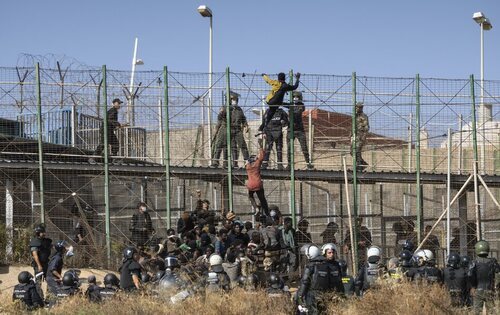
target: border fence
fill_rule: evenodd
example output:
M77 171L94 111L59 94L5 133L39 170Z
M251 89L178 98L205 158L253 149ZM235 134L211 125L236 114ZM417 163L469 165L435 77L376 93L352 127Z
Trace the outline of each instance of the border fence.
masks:
M44 221L52 238L74 239L74 227L79 222L85 226L88 238L84 245L80 245L82 260L97 265L112 261L121 248L130 242L129 222L138 202L146 202L151 211L157 237L165 237L167 228L175 227L183 211L194 211L200 194L222 218L231 210L243 221L255 221L245 186L244 158L235 141L231 124L218 119L222 110L231 111L229 92L237 93L249 127L240 131L250 154L258 154L260 128L266 107L265 98L270 88L258 73L211 73L170 72L167 68L157 71L137 71L131 87L131 72L103 68L86 70L48 69L38 64L33 67L0 68L0 188L0 217L7 230L7 256L11 255L13 238L17 230ZM499 215L500 157L499 109L500 81L478 81L473 78L459 79L366 77L353 75L326 75L302 74L298 90L302 92L305 105L302 117L308 152L315 170L308 170L300 145L291 139L294 124L282 125L282 148L274 147L270 153L269 168L261 172L269 204L277 205L285 216L291 216L297 229L309 229L314 242L323 243L327 223L336 222L336 241L342 245L351 220L360 216L372 235L373 243L383 247L385 257L393 256L399 240L413 233L419 241L425 241L427 224L439 241L438 257L442 263L448 248L472 255L475 240L482 238L490 241L497 256L500 245ZM369 129L361 154L368 165L362 172L350 154L358 144L352 135L358 130L355 105L361 102L369 121ZM123 125L115 130L108 128L107 111L116 97L124 100L117 120ZM219 135L227 134L219 168L211 168ZM109 148L107 132L113 132L119 141L116 156ZM94 153L99 144L104 145L103 157ZM286 76L293 82L293 70Z

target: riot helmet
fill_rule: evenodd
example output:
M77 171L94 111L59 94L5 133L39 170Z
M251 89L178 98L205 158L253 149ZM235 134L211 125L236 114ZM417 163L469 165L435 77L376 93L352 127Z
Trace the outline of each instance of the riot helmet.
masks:
M169 256L165 258L165 264L166 268L168 268L172 269L178 267L179 267L178 259L175 257Z
M70 270L66 272L65 272L63 276L62 282L64 286L76 287L78 286L78 282L79 280L76 274L71 270Z
M123 254L123 258L124 262L126 260L132 259L135 253L137 253L137 250L133 247L128 247L124 249Z
M18 282L21 284L27 284L31 282L33 278L33 275L27 271L22 271L18 276Z
M490 247L488 242L484 240L479 240L475 245L475 249L476 255L480 256L481 257L485 257L489 254L490 248Z
M460 263L461 259L459 254L455 252L451 252L449 256L447 262L447 266L454 268L458 268L460 265Z
M109 273L105 275L104 280L104 285L120 286L119 285L119 281L118 277L114 274L113 273Z

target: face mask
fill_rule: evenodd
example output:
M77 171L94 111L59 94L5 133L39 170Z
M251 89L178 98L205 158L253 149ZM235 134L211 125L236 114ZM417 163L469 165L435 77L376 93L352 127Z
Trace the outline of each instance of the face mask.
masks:
M66 253L66 257L70 257L74 256L73 247L74 246L70 246L67 251Z
M236 100L231 100L231 105L237 105L238 103L238 101Z

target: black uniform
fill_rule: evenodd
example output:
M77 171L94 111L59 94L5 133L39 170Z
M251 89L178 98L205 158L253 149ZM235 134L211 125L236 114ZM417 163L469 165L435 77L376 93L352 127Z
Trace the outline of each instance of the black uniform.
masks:
M448 289L452 300L452 304L456 307L461 307L465 305L467 300L468 292L468 281L467 270L462 267L453 268L455 267L447 266L443 271L443 279L444 283Z
M135 285L132 278L132 275L136 275L141 280L141 267L139 263L132 259L127 259L122 265L119 270L120 274L120 288L126 291L132 291L136 289Z
M248 148L246 142L244 138L242 127L247 125L247 120L242 108L237 105L231 105L231 134L232 156L234 167L237 167L237 162L239 155L239 150L241 149L243 156L244 160L248 160L249 156Z
M299 289L296 295L303 301L305 301L307 309L313 314L321 313L322 310L321 301L323 293L332 292L344 293L344 287L342 281L341 269L337 261L326 260L322 255L318 257L310 260L304 271Z
M500 267L496 259L485 257L478 257L471 265L469 272L470 279L473 287L476 288L475 295L473 301L475 311L479 312L483 309L483 304L493 303L495 291L495 273L500 272Z
M356 292L355 287L355 281L353 277L349 275L344 275L346 276L342 276L342 281L344 288L344 292L347 297L353 296L355 293Z
M369 289L373 287L379 279L382 279L386 268L382 265L377 263L370 263L366 262L360 269L359 274L356 280L356 284L362 292L364 292Z
M103 288L100 288L99 292L101 300L103 300L103 301L112 299L117 292L118 290L114 287L111 285L107 285Z
M18 284L14 287L13 294L13 301L18 300L22 301L29 310L32 310L44 306L43 300L38 293L35 285L33 282L26 284Z
M133 214L130 224L130 231L132 232L131 241L138 247L144 246L148 240L153 230L152 221L150 216L148 212L137 212Z
M34 259L32 261L32 265L34 269L34 273L35 277L40 271L43 271L45 276L47 275L48 264L50 256L52 244L52 240L49 238L40 238L36 237L31 240L30 245L30 252L37 251L38 253L38 257L42 266L42 270L38 270L38 267Z
M56 297L60 300L68 297L73 296L79 293L80 291L81 290L77 287L73 286L65 286L63 285L58 291L56 295Z
M117 155L119 148L119 142L117 137L114 132L120 125L118 121L118 109L113 107L108 110L107 114L108 118L108 127L107 129L108 143L111 147L111 155ZM100 142L95 151L95 155L101 155L104 149L104 123L100 129Z
M278 166L282 164L283 137L282 128L288 124L288 115L284 110L280 108L276 108L275 113L267 124L267 125L263 122L259 128L259 131L263 131L266 136L267 146L266 144L265 154L263 162L264 166L269 161L270 153L274 144L276 144L276 150ZM267 113L271 110L269 109L265 112Z
M425 265L414 269L410 269L407 274L409 278L410 278L415 281L420 281L425 282L431 284L438 283L442 283L442 273L440 269L434 266L429 266Z
M293 106L287 105L284 107L289 108L289 116L293 113L294 122L293 129L293 139L298 139L306 163L309 164L310 162L310 158L308 149L307 144L302 117L302 115L305 110L304 103L298 102ZM290 142L290 133L291 131L289 123L288 130L287 143L288 155L287 153L288 161L288 165L290 166L291 159Z
M101 294L100 292L102 288L95 284L90 284L87 289L85 293L86 298L88 298L90 302L100 302L102 301Z
M51 258L48 264L48 267L46 277L48 291L53 294L56 295L60 288L60 283L56 281L56 277L54 276L52 272L55 271L59 273L61 276L63 265L63 257L62 253L58 252L56 252Z

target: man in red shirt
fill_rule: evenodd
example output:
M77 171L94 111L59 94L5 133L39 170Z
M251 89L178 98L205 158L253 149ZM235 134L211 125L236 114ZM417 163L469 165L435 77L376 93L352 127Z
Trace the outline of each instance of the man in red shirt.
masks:
M255 160L255 156L251 156L246 162L245 166L248 177L247 185L249 199L254 209L258 209L259 207L256 203L254 196L255 192L260 202L260 209L264 212L259 214L269 216L269 211L267 202L264 191L263 184L261 177L260 170L264 157L264 149L260 148L258 157Z

